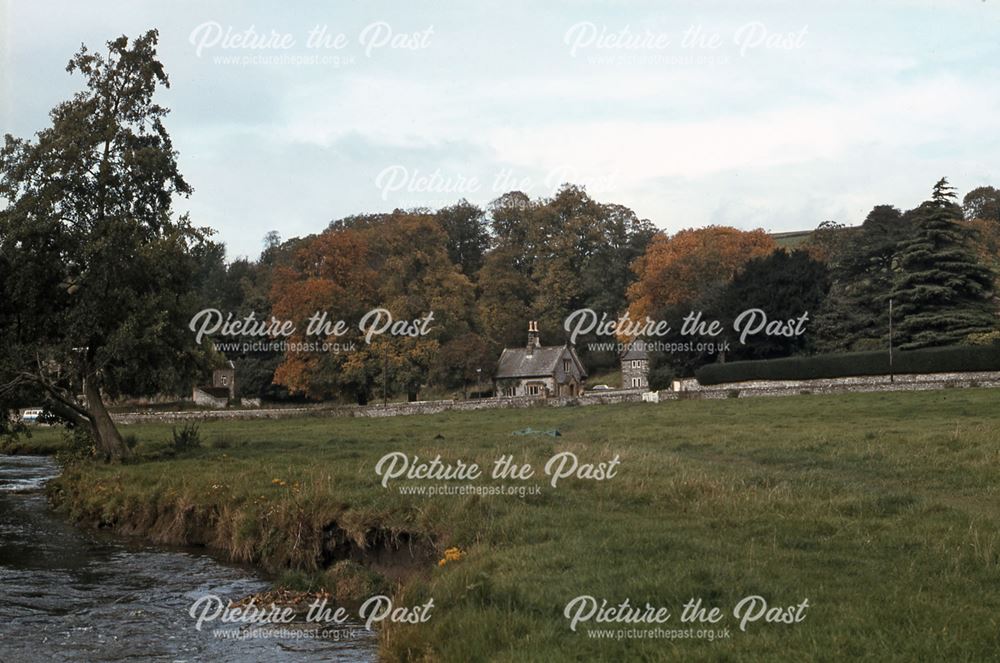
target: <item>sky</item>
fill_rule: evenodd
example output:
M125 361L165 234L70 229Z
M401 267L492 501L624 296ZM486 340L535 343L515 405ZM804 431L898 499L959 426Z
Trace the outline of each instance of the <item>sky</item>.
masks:
M907 210L929 196L933 182L946 175L961 193L1000 179L1000 0L751 2L707 0L665 1L303 2L0 2L0 131L27 138L47 125L49 109L82 88L81 78L66 73L65 64L84 42L93 49L118 36L159 29L159 54L172 84L158 99L172 110L166 121L193 195L176 203L199 225L215 227L231 258L259 255L265 233L276 229L284 239L320 232L330 221L350 214L452 204L462 198L483 205L514 188L535 197L551 196L563 181L583 185L598 201L623 204L668 232L711 224L782 231L809 229L828 219L858 225L874 205L888 203Z

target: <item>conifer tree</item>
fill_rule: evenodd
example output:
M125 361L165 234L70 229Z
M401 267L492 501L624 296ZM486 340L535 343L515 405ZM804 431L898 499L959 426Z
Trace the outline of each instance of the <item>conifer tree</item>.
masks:
M900 347L904 349L948 345L963 342L970 334L990 331L997 327L998 321L990 304L992 280L990 271L980 263L968 245L967 232L957 223L962 211L954 201L955 194L944 177L934 187L932 199L923 203L916 211L913 236L902 243L892 296L896 305L896 320Z

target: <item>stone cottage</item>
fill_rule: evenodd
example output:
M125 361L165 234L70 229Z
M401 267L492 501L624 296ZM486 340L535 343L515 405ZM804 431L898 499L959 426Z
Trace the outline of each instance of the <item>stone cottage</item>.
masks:
M587 374L572 345L552 346L541 346L537 322L533 321L529 323L527 345L522 348L507 348L502 351L494 378L495 391L498 396L569 397L581 395L583 389L582 384Z
M645 341L638 339L628 344L621 356L622 389L637 389L648 390L649 386L648 380L649 374L649 359Z
M232 361L227 361L223 367L214 369L212 377L212 385L194 386L192 398L196 404L211 407L220 408L225 407L231 402L235 401L236 393L235 386L235 367Z

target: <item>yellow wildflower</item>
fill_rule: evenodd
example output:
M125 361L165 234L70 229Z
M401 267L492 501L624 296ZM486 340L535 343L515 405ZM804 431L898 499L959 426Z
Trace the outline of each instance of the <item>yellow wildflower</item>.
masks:
M446 563L460 560L465 556L465 552L457 547L452 547L445 550L443 558L438 562L439 566L443 567Z

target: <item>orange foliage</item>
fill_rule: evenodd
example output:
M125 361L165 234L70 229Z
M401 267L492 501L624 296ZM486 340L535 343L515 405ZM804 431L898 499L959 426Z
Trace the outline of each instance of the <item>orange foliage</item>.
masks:
M306 320L317 312L329 312L332 322L338 319L351 320L369 309L374 300L375 272L370 266L371 259L368 243L362 232L353 229L330 230L308 240L297 250L290 263L275 268L271 291L272 313L277 319L294 321L296 332L288 341L295 342L324 340L316 336L305 338ZM314 375L329 368L328 364L337 358L306 352L289 352L275 373L274 381L292 390L321 396L314 383ZM339 339L330 338L334 343Z
M357 310L357 304L371 300L375 273L369 265L370 258L367 240L358 230L329 231L308 240L299 248L290 264L276 268L271 294L274 315L280 318L294 320L298 323L316 311L331 310Z
M632 265L639 279L629 288L630 314L638 320L647 315L654 317L665 308L693 302L710 287L730 281L742 265L753 258L768 255L778 248L774 240L762 229L746 231L724 226L710 226L703 228L682 230L672 236L658 234L651 242L645 254Z
M274 382L318 399L372 392L385 373L388 393L415 393L425 382L439 354L440 344L469 332L474 313L474 288L468 278L448 259L447 236L437 220L425 214L399 212L363 221L352 227L336 227L302 241L289 262L275 269L271 295L273 316L295 322L296 333L288 341L314 343L325 339L305 335L307 319L318 312L327 313L327 323L346 322L345 334L324 340L342 345L354 341L349 352L288 351L274 373ZM395 321L415 320L431 313L434 317L429 333L416 338L387 335L368 344L358 331L358 323L367 312L377 307L387 309Z

